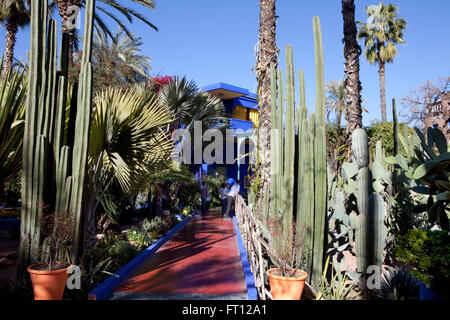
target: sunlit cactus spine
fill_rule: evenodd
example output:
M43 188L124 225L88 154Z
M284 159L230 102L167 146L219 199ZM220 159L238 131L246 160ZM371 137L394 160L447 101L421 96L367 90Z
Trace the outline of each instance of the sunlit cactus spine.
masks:
M92 95L92 68L90 61L92 46L93 17L95 0L86 0L84 37L81 70L78 88L76 119L68 126L76 129L72 154L70 146L64 146L65 136L64 130L66 117L66 102L68 91L68 56L69 44L67 34L63 35L60 56L59 71L57 64L57 38L56 21L47 17L48 5L46 0L36 0L31 3L29 71L29 82L26 111L26 123L24 137L22 179L21 242L20 240L18 279L24 281L28 264L39 262L43 239L40 232L42 215L57 212L71 212L75 222L73 231L72 246L70 254L73 263L77 257L80 242L84 235L83 198L86 191L86 178L87 155ZM77 92L72 92L72 96L76 96Z

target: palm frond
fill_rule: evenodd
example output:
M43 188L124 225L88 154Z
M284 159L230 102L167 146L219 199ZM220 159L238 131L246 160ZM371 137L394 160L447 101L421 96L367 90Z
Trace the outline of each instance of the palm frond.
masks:
M406 27L407 23L405 19L397 17L398 13L398 8L396 5L380 3L379 5L374 5L366 7L366 12L368 16L366 23L358 22L360 29L358 33L358 39L364 39L366 49L365 50L364 54L367 60L371 64L382 62L393 62L398 53L395 44L404 44L403 36L403 32Z
M115 177L124 191L128 190L132 184L133 178L148 171L154 163L168 159L173 146L169 135L160 128L173 121L173 115L166 107L155 98L148 101L132 90L124 91L117 89L105 89L95 97L91 131L89 155L91 163L97 163L99 157L103 157L101 161L103 169L105 175Z
M24 121L27 80L23 71L9 69L4 78L0 80L0 184L15 177L19 172L21 168L22 158L22 146L24 130ZM0 70L3 70L3 58L0 63Z

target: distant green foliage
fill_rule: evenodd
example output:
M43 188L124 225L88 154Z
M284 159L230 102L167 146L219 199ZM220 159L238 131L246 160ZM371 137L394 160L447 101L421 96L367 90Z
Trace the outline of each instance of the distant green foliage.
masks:
M417 230L411 229L405 235L398 238L397 246L394 250L396 256L399 261L412 265L415 268L410 272L415 275L418 279L427 284L432 285L439 289L448 296L450 279L450 235L445 231Z
M375 149L376 143L377 141L381 140L383 148L387 157L394 156L393 126L393 122L382 122L375 120L366 129L369 139L369 146L372 151ZM406 123L399 123L399 131L404 133ZM400 154L405 155L405 151L402 145L400 143ZM413 128L408 128L408 130L411 134L413 132Z
M332 123L328 123L326 126L326 130L327 134L328 142L329 145L333 145L335 147L339 147L343 144L345 144L345 128L339 127L336 124Z
M213 208L218 207L222 204L221 203L220 197L218 191L221 187L222 184L226 182L226 178L219 174L215 177L211 175L206 175L203 179L206 183L210 197L210 207Z

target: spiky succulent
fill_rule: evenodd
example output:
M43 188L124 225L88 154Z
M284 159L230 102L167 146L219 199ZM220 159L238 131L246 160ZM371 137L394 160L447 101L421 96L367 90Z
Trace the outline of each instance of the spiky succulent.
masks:
M390 269L384 272L384 276L380 279L380 289L377 289L375 293L375 298L383 300L419 300L419 283L416 277L409 272L408 269L395 267L395 269Z

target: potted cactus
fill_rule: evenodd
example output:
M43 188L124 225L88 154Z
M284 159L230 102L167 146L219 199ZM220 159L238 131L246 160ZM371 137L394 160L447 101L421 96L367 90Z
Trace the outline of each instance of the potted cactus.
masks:
M42 232L46 237L43 242L41 256L41 262L29 266L27 270L30 275L32 283L34 296L35 300L61 300L63 296L64 290L68 276L68 270L71 264L64 261L68 255L68 251L71 241L71 234L74 224L73 216L67 212L44 216L42 219Z
M327 209L327 170L325 116L325 90L322 36L320 20L316 15L313 19L314 44L316 67L316 104L315 113L310 114L305 101L306 91L303 71L299 70L300 90L299 108L295 108L295 75L293 59L293 50L291 45L286 45L286 61L285 82L282 70L271 63L271 106L272 122L271 139L273 147L271 151L271 176L270 191L266 190L262 204L262 216L280 220L266 225L271 234L272 260L278 261L278 267L267 271L273 299L300 299L307 277L313 286L320 284L323 268L326 217ZM284 286L294 286L293 290ZM294 295L289 295L290 290Z
M308 273L300 268L304 264L297 264L298 261L304 261L305 257L301 249L302 248L301 237L297 237L294 223L288 228L283 228L281 216L280 218L269 218L267 224L271 233L271 238L272 256L278 263L278 267L269 269L267 272L273 300L300 300Z

